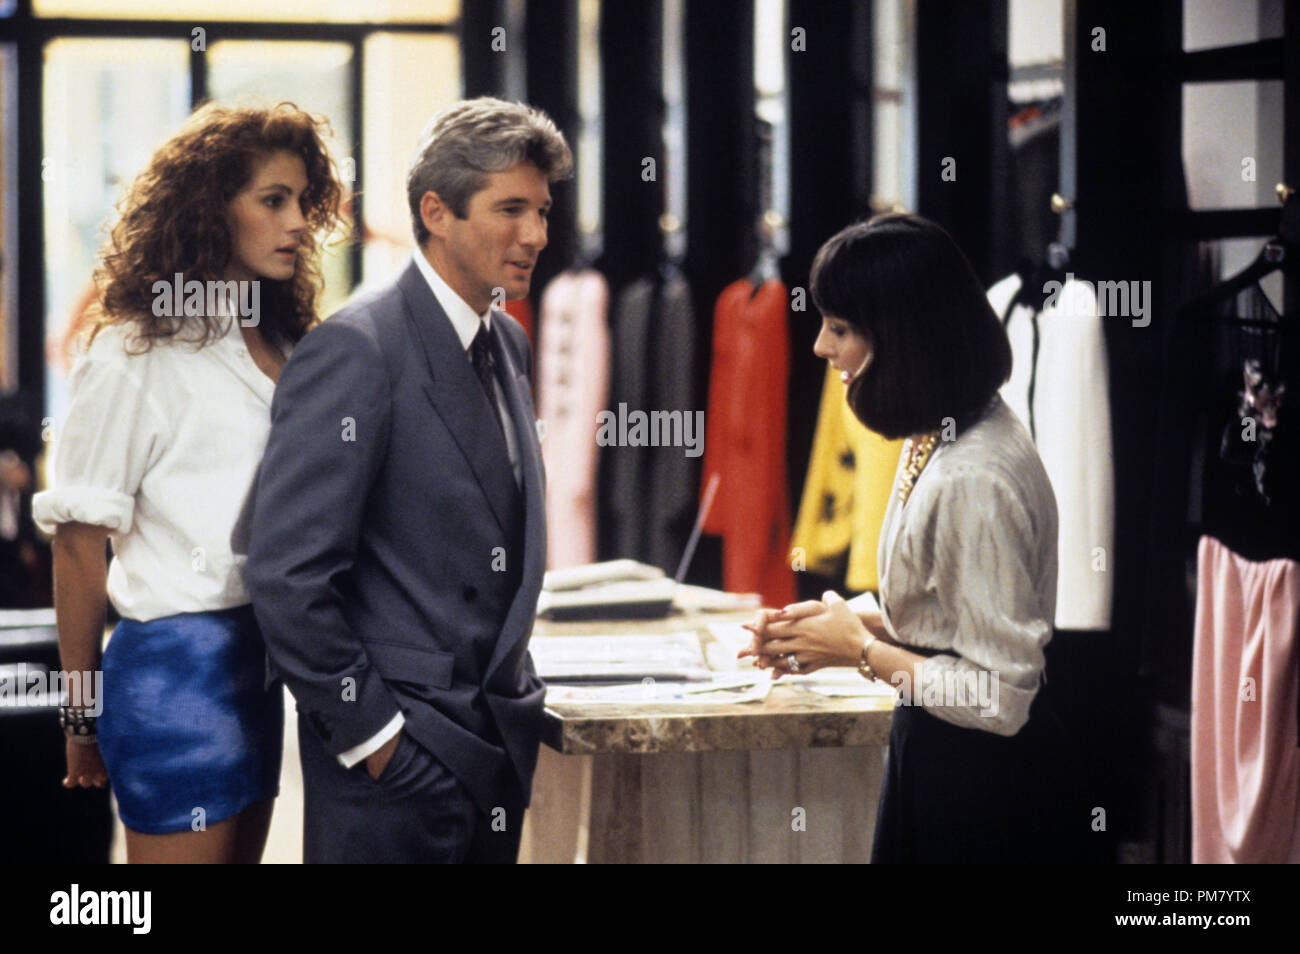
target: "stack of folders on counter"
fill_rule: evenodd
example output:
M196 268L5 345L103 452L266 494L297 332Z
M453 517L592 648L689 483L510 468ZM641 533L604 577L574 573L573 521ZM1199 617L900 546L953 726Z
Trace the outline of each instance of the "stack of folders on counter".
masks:
M549 636L532 640L530 646L537 674L548 683L634 683L642 681L703 681L711 678L697 633L631 635Z

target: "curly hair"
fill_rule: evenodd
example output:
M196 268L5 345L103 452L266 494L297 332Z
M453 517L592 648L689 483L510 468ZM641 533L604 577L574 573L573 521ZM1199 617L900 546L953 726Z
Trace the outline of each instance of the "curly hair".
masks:
M299 201L310 231L303 233L292 279L262 281L260 330L272 340L297 342L316 321L316 301L322 285L317 240L340 225L342 191L334 164L323 144L329 123L284 101L272 107L232 107L210 103L196 109L179 131L158 149L117 206L118 217L102 247L94 277L99 293L99 314L92 319L91 339L103 324L135 323L134 336L146 352L157 342L201 321L200 347L224 333L220 317L206 314L187 318L154 315L154 283L171 283L178 272L188 281L220 281L232 255L233 237L224 210L252 178L256 163L275 151L286 150L303 159L308 184Z

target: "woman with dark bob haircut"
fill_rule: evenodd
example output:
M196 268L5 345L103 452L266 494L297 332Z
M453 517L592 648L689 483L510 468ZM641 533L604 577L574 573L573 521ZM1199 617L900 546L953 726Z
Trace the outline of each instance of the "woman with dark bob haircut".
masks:
M868 679L882 679L899 689L872 852L872 862L1019 861L1071 859L1092 818L1073 806L1062 757L1065 730L1044 687L1044 649L1053 634L1057 573L1057 514L1054 493L1028 432L997 394L1012 368L1008 340L965 256L942 228L916 215L888 214L846 228L822 245L811 270L812 297L823 317L814 352L841 372L853 412L865 426L888 438L906 438L879 540L880 612L857 612L837 594L760 613L750 654L776 675L853 665Z
M111 780L124 828L129 862L257 862L261 857L278 788L283 732L283 692L267 678L265 648L243 579L246 504L269 432L271 397L288 352L315 322L320 280L317 239L338 225L341 187L323 142L324 122L286 103L270 108L202 107L159 149L119 203L117 218L100 253L89 340L70 377L71 405L55 446L53 486L32 501L35 520L54 539L55 609L64 671L93 674L73 689L61 715L66 737L67 787L102 786ZM122 617L101 657L106 595ZM106 541L112 541L113 560L105 567Z

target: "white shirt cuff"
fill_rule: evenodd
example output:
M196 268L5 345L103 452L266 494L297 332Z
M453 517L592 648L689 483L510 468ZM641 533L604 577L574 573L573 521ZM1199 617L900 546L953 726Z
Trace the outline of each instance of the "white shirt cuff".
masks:
M59 524L72 522L101 526L110 531L124 534L130 531L133 522L134 498L118 491L81 486L55 488L35 494L32 499L33 518L39 529L48 535L54 535Z
M342 753L338 757L341 764L346 768L350 769L367 757L380 749L398 733L404 725L405 719L404 715L400 710L387 725L368 740Z

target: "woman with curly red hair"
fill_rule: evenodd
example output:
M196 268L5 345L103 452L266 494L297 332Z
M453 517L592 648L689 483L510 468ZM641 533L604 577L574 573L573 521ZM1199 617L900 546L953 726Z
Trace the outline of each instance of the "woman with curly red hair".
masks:
M280 684L268 685L264 646L242 578L246 504L267 437L271 396L288 353L315 321L320 282L318 238L338 225L341 187L322 140L324 122L286 103L270 108L202 107L159 149L123 199L95 275L99 296L87 347L70 376L72 402L55 450L52 488L33 499L35 521L54 536L55 600L62 662L66 672L102 673L102 681L71 682L71 697L60 713L67 737L67 787L112 784L125 829L129 862L257 862L262 855L279 778L283 711ZM122 617L99 660L106 594ZM105 540L112 541L113 559L105 571Z

